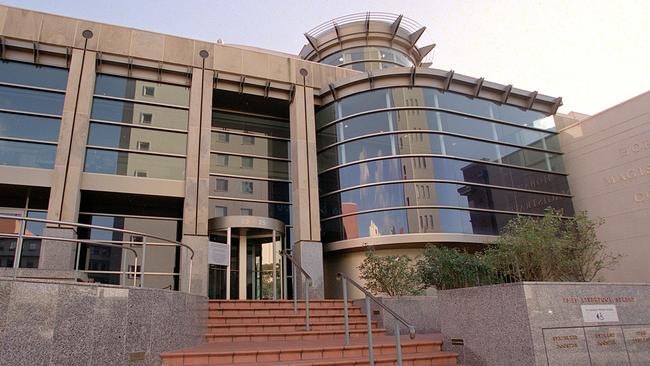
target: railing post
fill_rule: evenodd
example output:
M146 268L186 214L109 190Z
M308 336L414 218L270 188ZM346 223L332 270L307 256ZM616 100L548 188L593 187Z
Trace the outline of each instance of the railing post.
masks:
M141 269L141 274L140 287L144 287L144 277L145 271L146 251L147 239L145 235L143 238L142 252ZM137 271L137 266L135 269L136 273Z
M311 281L306 278L305 279L305 302L306 322L306 330L310 332L309 306L309 291L308 287L310 286L310 282Z
M277 255L276 250L277 250L276 241L276 237L275 239L276 233L274 229L272 232L272 252L273 250L272 259L273 263L272 268L273 281L272 282L273 296L273 300L277 300L277 272L276 265L277 261L276 259Z
M13 270L14 268L14 278L16 278L17 272L20 267L20 261L21 257L24 238L23 238L26 226L25 216L24 215L17 218L20 220L19 231L19 236L17 239L16 247L14 253Z
M287 269L286 248L286 235L282 238L281 242L282 252L281 250L282 256L282 268L283 292L283 299L288 299L288 273Z
M346 278L342 278L343 295L344 303L344 318L345 340L345 344L346 346L350 345L349 324L349 320L348 299L347 284L347 280Z
M132 272L133 278L133 286L136 287L137 285L137 268L138 260L137 256L134 256L134 261L133 274Z
M402 354L401 345L400 332L399 323L396 318L395 324L395 328L396 346L397 364L398 366L402 366Z
M293 293L293 301L294 313L297 313L297 284L296 277L295 272L296 274L295 268L296 270L295 265L292 260L291 262L292 268L292 279L293 287L292 285Z
M190 256L189 270L188 283L188 293L191 293L192 275L193 256L193 253L188 253Z
M373 346L372 331L371 308L370 303L370 299L366 294L365 301L366 313L367 317L368 343L368 350L369 356L370 366L374 366L374 353Z

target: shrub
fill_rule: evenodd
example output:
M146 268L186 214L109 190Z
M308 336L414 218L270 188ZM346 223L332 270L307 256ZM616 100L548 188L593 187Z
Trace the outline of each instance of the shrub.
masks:
M478 254L471 254L464 251L444 247L432 246L428 246L417 262L418 273L425 287L434 286L438 289L448 289L491 284L501 282L496 278L496 272L484 258Z
M360 272L360 276L366 283L366 288L372 293L376 295L382 293L391 296L417 295L421 293L424 287L416 270L412 264L412 259L405 255L378 256L372 248L367 248L364 260L359 268Z

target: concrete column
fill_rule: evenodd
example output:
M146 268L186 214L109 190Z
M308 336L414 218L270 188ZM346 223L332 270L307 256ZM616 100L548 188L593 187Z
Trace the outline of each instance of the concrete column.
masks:
M239 244L239 276L238 280L239 284L239 299L242 300L246 299L247 291L247 255L247 233L245 229L240 229Z
M77 222L80 200L80 185L85 155L85 148L88 134L90 114L95 81L96 52L73 49L60 130L48 208L48 219ZM73 270L76 256L76 244L57 241L44 240L41 245L39 264L39 269ZM54 236L61 235L66 238L72 238L76 235L71 229L52 228L48 227L44 233Z
M323 275L323 260L320 227L315 127L314 90L304 86L305 75L300 74L296 77L300 85L296 85L295 95L290 107L290 112L292 171L292 199L294 234L293 242L294 248L294 259L312 276L313 284L310 291L310 297L316 299L324 297ZM299 297L303 297L302 276L296 275Z
M195 254L192 266L192 288L188 290L189 250L183 249L181 259L181 289L196 294L207 296L208 290L208 272L209 266L207 261L208 249L208 206L211 118L213 76L213 71L193 68L192 81L190 92L190 101L186 163L185 194L183 220L183 243L188 245L194 250Z

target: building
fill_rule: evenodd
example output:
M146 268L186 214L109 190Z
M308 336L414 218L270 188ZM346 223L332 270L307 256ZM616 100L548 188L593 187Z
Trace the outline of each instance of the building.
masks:
M450 245L475 249L492 240L514 215L541 215L547 206L557 207L569 216L574 213L554 117L562 99L444 70L429 68L426 56L434 47L419 42L425 28L405 17L376 13L354 15L327 22L306 33L307 43L298 56L242 46L212 43L13 8L0 5L0 206L3 214L32 216L133 230L183 242L195 251L189 287L188 250L149 243L145 273L146 286L187 290L216 297L265 298L292 293L276 251L290 249L296 261L313 275L312 297L338 296L337 271L355 275L367 244L384 253L416 254L429 244ZM43 269L73 270L77 266L97 281L120 284L133 280L132 255L117 248L64 244L49 240L24 250L20 260ZM40 235L124 242L140 251L143 237L35 225L25 229ZM208 249L210 241L230 245L230 258L218 264L208 264ZM12 267L17 240L5 238L0 249L2 266ZM9 218L0 225L6 231L17 231Z

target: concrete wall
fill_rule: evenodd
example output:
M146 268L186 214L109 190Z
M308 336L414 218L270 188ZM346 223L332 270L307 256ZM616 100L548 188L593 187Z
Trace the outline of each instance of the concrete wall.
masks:
M625 282L650 282L650 246L647 239L650 234L650 154L650 91L590 117L580 115L556 116L560 130L560 139L570 186L576 211L586 210L591 218L605 218L605 223L598 231L599 239L607 244L610 250L625 255L616 269L603 273L604 277L607 281Z
M108 365L160 365L159 353L196 345L202 342L207 316L207 298L173 291L73 283L60 283L1 279L0 285L0 365ZM144 352L142 360L129 362L129 354Z

